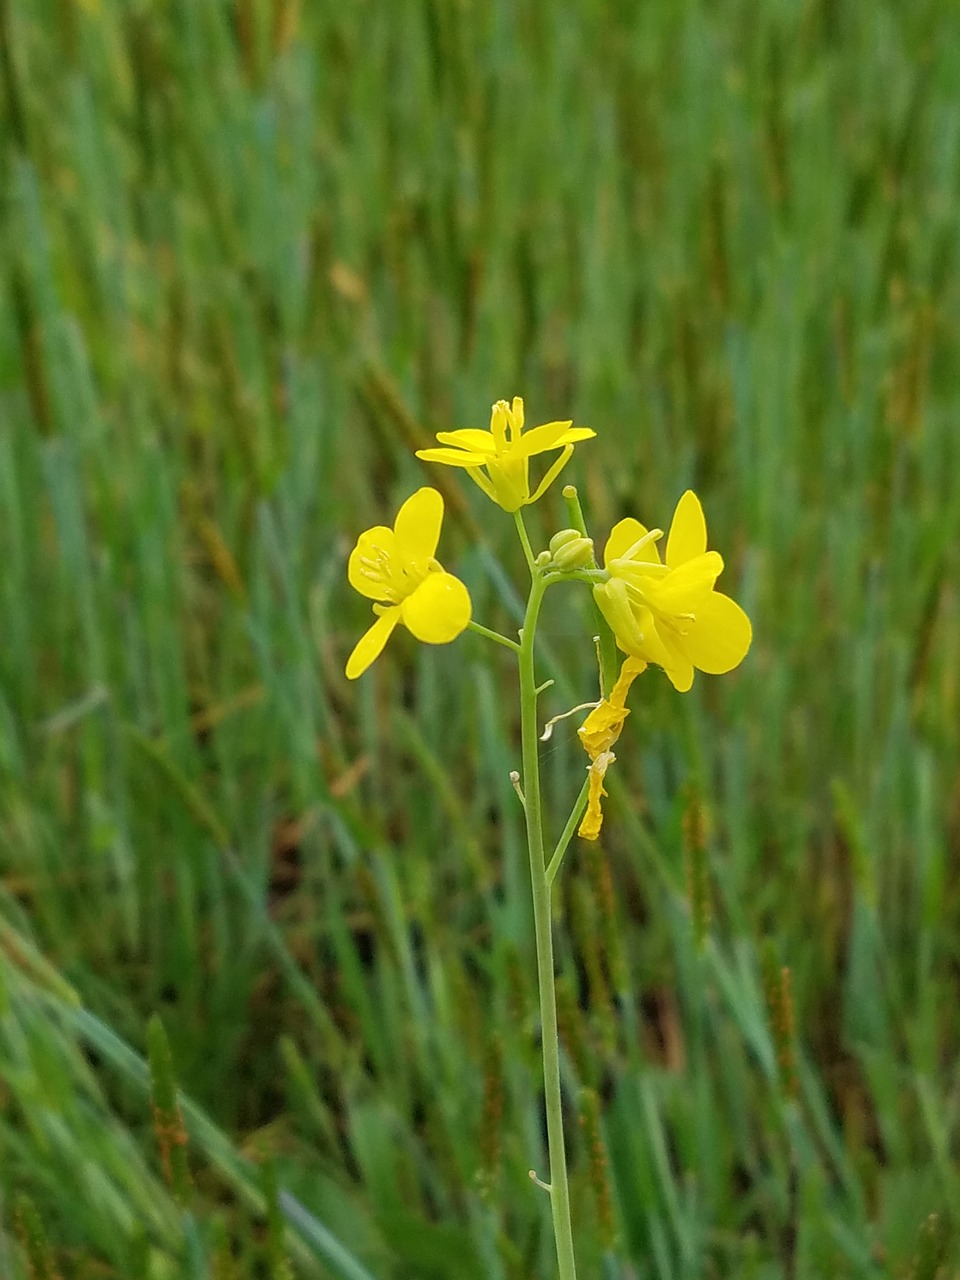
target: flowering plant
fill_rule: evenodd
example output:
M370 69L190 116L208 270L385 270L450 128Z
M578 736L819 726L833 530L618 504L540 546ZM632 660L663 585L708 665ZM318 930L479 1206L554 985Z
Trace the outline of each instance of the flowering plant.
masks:
M356 679L374 662L401 621L419 641L436 644L452 642L468 627L514 652L518 661L522 771L510 774L525 813L537 954L550 1183L538 1182L550 1195L560 1280L575 1280L576 1272L562 1114L551 914L552 886L575 830L583 840L598 840L603 822L604 780L629 711L626 701L633 682L651 666L660 667L679 693L692 688L695 670L720 675L740 665L753 639L750 621L740 605L714 588L724 566L722 556L707 548L707 527L699 498L689 489L678 499L662 559L657 545L664 533L628 517L614 526L605 544L602 567L597 565L575 488L563 489L572 525L552 536L548 548L534 555L521 510L539 499L571 458L575 445L596 435L567 421L550 422L524 434L524 404L519 397L493 404L490 431L467 429L438 434L439 447L418 451L422 460L465 469L486 495L513 516L531 579L524 620L516 640L474 622L468 588L435 560L443 514L443 498L434 488L421 488L402 504L392 529L379 525L361 534L347 566L350 584L373 603L376 619L356 645L347 662L346 676ZM540 795L538 697L535 663L536 628L546 589L561 582L586 583L598 608L601 698L564 714L590 709L577 733L590 761L585 782L548 860ZM560 451L531 493L529 459L554 450ZM616 649L625 655L617 674Z

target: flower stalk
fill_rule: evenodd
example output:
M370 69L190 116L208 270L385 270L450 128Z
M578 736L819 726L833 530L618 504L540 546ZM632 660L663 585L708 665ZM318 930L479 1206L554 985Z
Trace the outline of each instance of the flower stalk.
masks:
M551 912L551 884L547 874L541 806L538 746L537 691L534 650L536 626L543 597L549 583L545 575L534 568L521 637L519 665L521 712L522 781L534 913L550 1175L549 1187L560 1280L575 1280L576 1275L561 1100L559 1049ZM518 529L523 528L518 512Z
M696 670L718 675L737 668L750 647L752 631L748 617L734 600L715 590L724 560L707 546L706 522L698 497L688 490L677 503L662 559L657 545L664 533L629 516L617 523L606 541L600 566L574 485L562 489L570 524L553 535L547 548L535 554L522 518L522 508L537 501L563 470L578 443L596 435L591 428L573 427L572 420L549 422L525 432L523 401L518 397L492 405L490 431L467 429L438 433L436 447L417 452L422 460L463 469L489 499L513 516L530 575L530 590L519 642L474 621L468 588L436 560L444 504L440 491L424 486L402 504L392 528L379 525L362 532L348 562L348 579L357 592L371 601L375 620L355 646L344 671L349 680L361 676L378 657L398 624L423 643L445 645L468 629L517 654L521 711L522 772L512 771L509 778L525 813L534 917L550 1176L548 1183L531 1171L533 1182L550 1195L560 1280L577 1280L563 1122L551 904L552 887L575 831L584 840L597 841L603 822L604 779L629 711L626 702L631 683L651 665L662 669L678 692L689 691ZM582 584L591 590L600 681L600 700L581 704L548 720L542 741L560 719L590 709L577 734L590 762L586 778L549 860L546 855L539 771L538 698L554 681L536 682L535 632L546 588L560 582ZM611 1237L614 1227L604 1170L598 1098L584 1095L586 1133L601 1217ZM553 454L538 483L531 480L530 459Z

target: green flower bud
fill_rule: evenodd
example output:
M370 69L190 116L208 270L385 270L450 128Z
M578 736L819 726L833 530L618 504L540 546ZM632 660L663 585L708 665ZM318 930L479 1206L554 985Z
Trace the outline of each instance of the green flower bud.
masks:
M556 569L563 572L589 567L593 563L594 549L592 539L584 537L577 530L569 528L560 531L551 538L549 546L553 564Z

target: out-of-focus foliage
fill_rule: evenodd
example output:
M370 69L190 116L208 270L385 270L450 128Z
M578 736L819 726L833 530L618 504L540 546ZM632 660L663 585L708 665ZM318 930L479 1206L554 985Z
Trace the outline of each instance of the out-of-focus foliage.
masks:
M0 26L0 1275L28 1275L24 1212L60 1276L332 1276L354 1280L551 1277L548 1202L526 1176L543 1162L530 916L520 816L508 776L519 755L511 658L469 635L439 651L401 637L356 686L341 671L368 612L343 582L349 546L424 482L447 496L444 564L468 583L479 621L510 631L518 616L507 582L524 571L509 522L455 474L414 459L439 430L486 425L493 400L523 394L531 422L570 417L599 433L569 466L598 541L626 514L662 524L692 483L728 564L721 584L754 619L755 644L740 673L680 696L652 669L634 685L601 843L568 853L556 914L563 1043L578 1247L584 1277L931 1277L952 1253L958 1223L956 986L960 949L960 492L959 19L952 5L765 0L564 4L479 0L336 4L320 0L2 0ZM596 695L595 660L570 596L545 615L546 717ZM167 1181L177 1110L151 1115L146 1026L159 1010L180 1086L189 1178ZM546 747L546 803L561 822L584 774L573 720ZM539 548L567 521L554 489L533 512Z

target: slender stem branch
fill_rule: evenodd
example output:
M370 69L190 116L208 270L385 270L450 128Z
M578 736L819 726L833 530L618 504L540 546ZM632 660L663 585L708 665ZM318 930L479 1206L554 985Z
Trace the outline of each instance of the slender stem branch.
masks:
M546 870L546 878L548 885L552 885L560 866L575 829L583 813L587 803L589 791L589 776L584 782L570 815L558 841L555 850Z
M469 629L517 653L520 651L520 645L514 640L471 620L468 624Z
M525 616L519 655L523 783L535 926L550 1174L550 1194L560 1280L576 1280L576 1275L562 1118L559 1055L551 913L551 889L547 879L541 809L537 721L537 699L534 654L536 624L547 583L544 577L532 568L533 580ZM522 530L522 521L518 518L518 529Z
M528 566L532 576L535 574L535 559L523 519L521 510L519 508L514 514L515 522Z

